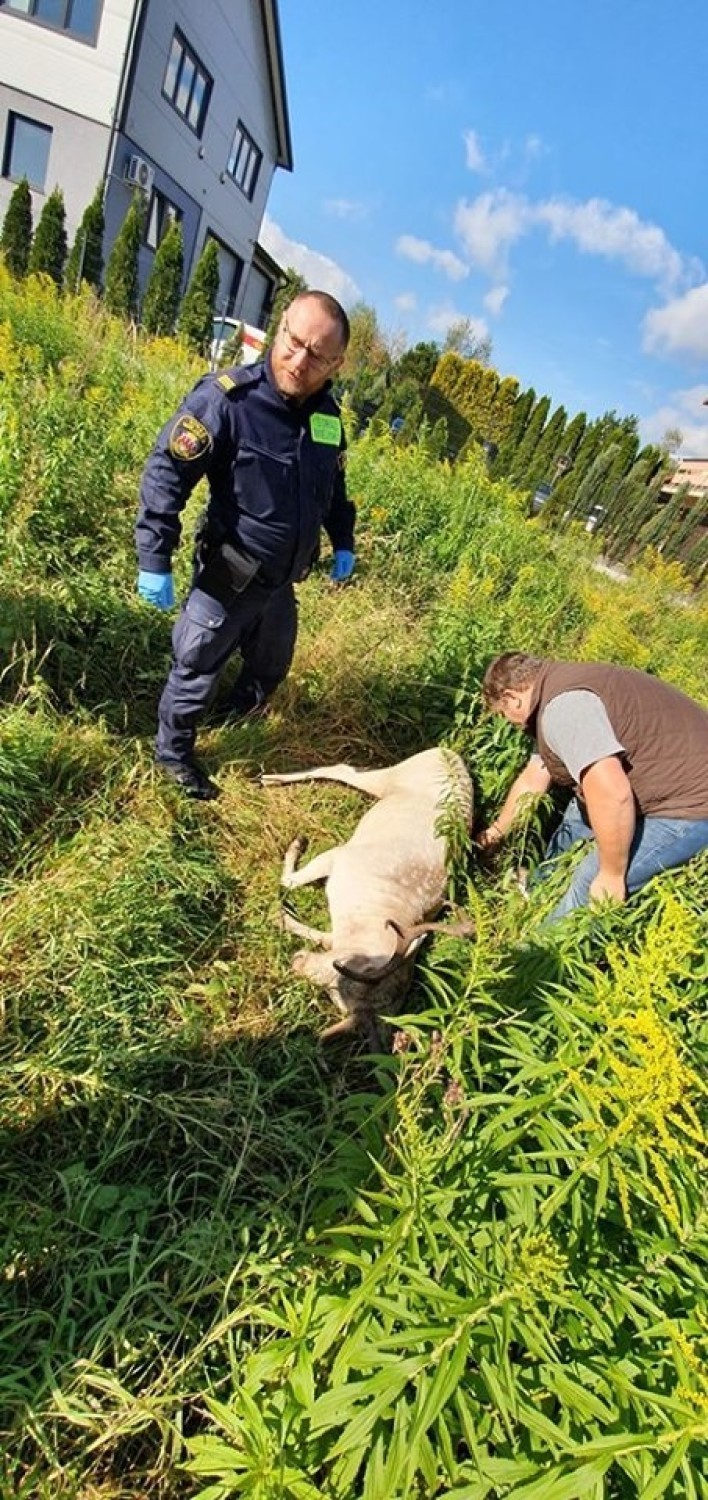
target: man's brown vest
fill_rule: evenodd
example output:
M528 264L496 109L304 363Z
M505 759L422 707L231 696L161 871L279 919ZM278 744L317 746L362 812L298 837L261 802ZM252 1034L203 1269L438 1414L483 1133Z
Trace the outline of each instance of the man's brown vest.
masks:
M564 785L573 785L573 776L545 741L540 724L545 706L559 694L575 690L588 690L596 694L604 706L618 742L624 747L623 763L639 810L643 815L692 819L708 819L708 712L677 689L641 671L602 663L547 662L543 665L535 683L527 729L534 735L539 751L554 781Z

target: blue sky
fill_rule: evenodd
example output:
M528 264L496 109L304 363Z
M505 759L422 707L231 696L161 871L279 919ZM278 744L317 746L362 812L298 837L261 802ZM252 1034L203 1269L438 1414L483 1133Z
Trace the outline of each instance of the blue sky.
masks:
M637 414L644 440L660 440L669 425L683 430L685 455L708 456L708 268L708 5L702 0L517 0L372 0L279 0L295 166L294 173L276 172L262 238L271 253L350 305L360 299L374 306L383 331L416 340L443 337L450 320L466 316L492 337L494 366L574 412Z

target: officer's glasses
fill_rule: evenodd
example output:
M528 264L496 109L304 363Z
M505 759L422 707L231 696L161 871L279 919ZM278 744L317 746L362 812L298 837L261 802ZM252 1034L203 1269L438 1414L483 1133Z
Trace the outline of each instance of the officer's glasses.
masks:
M286 350L290 356L305 355L314 369L323 372L330 368L336 358L329 357L319 354L297 336L291 332L286 317L283 315L282 335Z

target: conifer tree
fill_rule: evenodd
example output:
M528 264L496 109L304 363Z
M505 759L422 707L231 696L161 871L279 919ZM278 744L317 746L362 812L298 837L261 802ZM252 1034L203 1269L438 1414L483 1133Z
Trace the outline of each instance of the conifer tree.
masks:
M274 341L283 311L297 295L309 289L306 279L291 266L286 268L284 281L276 292L269 321L267 326L264 347L264 352L270 348Z
M199 354L206 356L211 344L216 300L219 284L219 270L218 249L215 240L209 240L204 246L179 310L177 325L178 335Z
M174 330L178 314L182 284L184 257L182 229L177 221L169 225L156 252L144 297L141 316L142 325L147 333L154 336L171 334Z
M516 454L525 432L531 412L536 400L534 388L530 388L518 394L513 404L511 415L511 421L507 435L502 443L493 467L494 476L498 478L509 474L514 464Z
M545 428L533 454L531 469L531 481L534 485L545 480L554 480L554 459L564 446L564 436L567 419L567 414L563 406L559 406L554 412Z
M77 292L81 282L86 282L99 291L103 272L103 240L105 227L103 201L103 186L99 185L93 198L84 211L75 240L67 261L64 278L65 288L70 292Z
M6 213L0 238L0 250L8 269L14 276L23 277L27 272L32 238L32 200L28 181L24 176L13 192Z
M138 263L144 216L143 195L137 190L111 250L106 269L104 300L107 308L113 314L127 318L133 317L137 312L139 293Z
M220 368L239 366L242 362L244 343L244 332L243 325L239 324L232 331L223 344L217 363Z
M47 274L58 285L62 284L67 251L66 219L64 199L61 189L57 186L46 200L33 239L29 257L28 268L30 272Z
M530 485L532 461L544 427L550 406L550 397L544 396L538 400L529 418L523 438L512 462L511 475L513 482L525 486Z
M613 482L616 462L621 454L618 444L613 444L601 449L576 491L567 516L568 521L587 516L594 505L599 504L607 505L608 496L615 491L617 481Z

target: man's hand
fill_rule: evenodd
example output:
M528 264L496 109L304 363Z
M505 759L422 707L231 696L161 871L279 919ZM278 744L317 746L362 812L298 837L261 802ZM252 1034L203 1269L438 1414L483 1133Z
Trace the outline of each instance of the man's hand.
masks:
M502 842L504 836L497 823L493 823L488 827L482 830L473 838L473 843L479 850L489 852L496 849Z
M140 570L138 575L137 590L140 597L155 607L161 610L167 610L175 606L173 577L171 573L155 573L148 571Z
M589 902L603 902L608 900L619 903L624 902L627 895L625 882L622 877L597 873L589 888Z
M330 575L331 582L342 583L348 581L354 571L355 563L355 555L352 551L340 549L334 552L334 560Z

